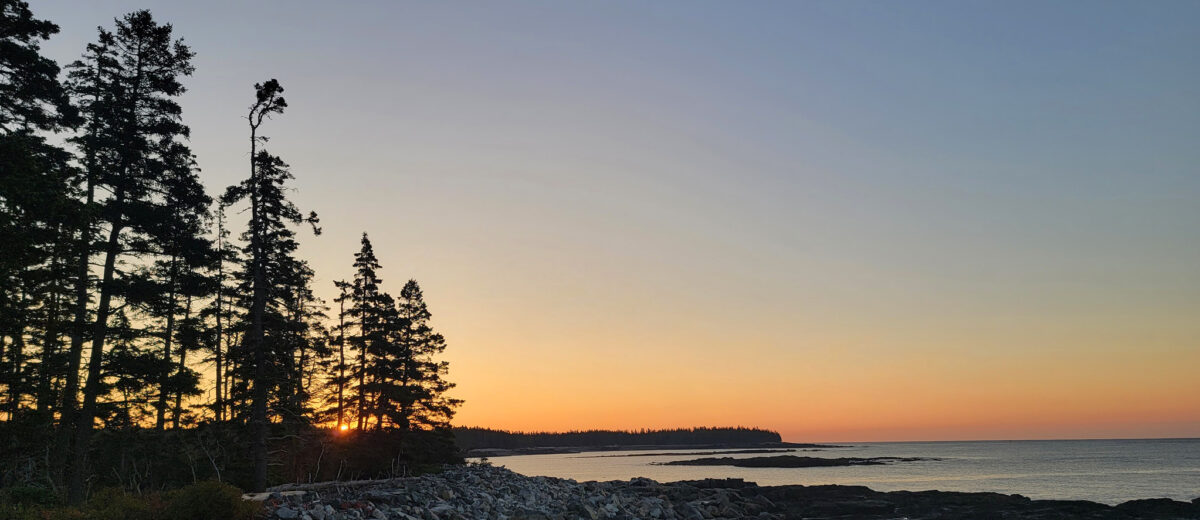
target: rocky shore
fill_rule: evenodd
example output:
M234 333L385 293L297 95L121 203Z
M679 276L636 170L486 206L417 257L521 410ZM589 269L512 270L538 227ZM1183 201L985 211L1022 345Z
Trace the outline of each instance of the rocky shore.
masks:
M287 520L448 520L492 518L518 520L585 519L671 519L694 520L746 518L775 519L953 519L960 518L997 519L1200 519L1200 499L1184 502L1161 499L1131 501L1115 506L1083 501L1031 500L1022 496L989 493L913 492L879 492L856 486L760 486L738 479L690 481L665 484L642 478L609 482L583 482L545 477L525 477L498 466L449 466L441 473L398 479L280 486L257 498L265 500L267 518Z

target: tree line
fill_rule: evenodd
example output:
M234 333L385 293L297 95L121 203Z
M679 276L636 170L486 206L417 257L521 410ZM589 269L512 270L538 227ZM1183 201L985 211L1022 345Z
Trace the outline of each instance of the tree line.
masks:
M454 431L456 442L461 449L466 450L491 448L507 449L562 447L647 446L691 446L714 445L751 446L778 444L783 440L778 432L758 428L736 427L702 427L694 428L623 430L591 430L560 432L519 432L472 427L455 427Z
M276 426L343 426L363 430L445 429L460 402L448 397L447 362L437 360L447 344L428 324L431 316L418 283L410 279L395 297L383 290L380 265L366 233L353 260L354 277L336 283L335 309L314 294L314 269L297 254L300 233L321 234L316 213L300 211L287 197L293 175L287 163L268 149L267 124L285 113L284 89L275 78L256 84L246 115L249 157L245 179L216 195L205 192L179 101L196 54L172 29L143 9L116 19L65 68L41 54L40 44L59 31L55 23L37 18L24 1L0 0L0 416L6 424L34 425L45 430L46 478L73 502L82 500L90 473L88 454L96 429L184 429L208 423L239 425L251 432L255 489L267 484L269 430Z

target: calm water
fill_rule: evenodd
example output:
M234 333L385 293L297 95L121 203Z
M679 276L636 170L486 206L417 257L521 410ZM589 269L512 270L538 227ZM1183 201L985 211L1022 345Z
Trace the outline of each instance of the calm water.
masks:
M792 454L819 457L928 457L942 460L898 463L880 466L809 468L749 468L698 466L657 466L650 463L691 459L699 456L675 455L624 457L608 456L647 453L634 451L499 457L491 461L528 476L542 475L581 480L624 480L641 476L664 482L706 478L741 478L764 485L803 484L833 484L864 485L880 491L907 490L988 491L1046 499L1081 499L1113 504L1132 499L1166 497L1184 501L1200 497L1200 439L1163 440L988 441L963 442L859 443L849 447L814 451L799 451ZM653 453L697 452L706 450L657 450ZM721 456L742 457L757 456L732 454Z

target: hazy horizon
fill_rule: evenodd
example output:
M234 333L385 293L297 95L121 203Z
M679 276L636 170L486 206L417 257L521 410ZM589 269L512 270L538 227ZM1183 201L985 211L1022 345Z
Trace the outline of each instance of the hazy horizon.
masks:
M739 424L774 429L793 442L1059 438L1200 438L1200 310L1200 68L1200 2L1039 2L870 4L865 2L582 4L544 2L437 4L267 2L218 8L208 3L46 0L30 5L35 15L62 27L43 50L65 66L118 15L148 7L198 53L181 102L202 176L211 194L245 177L248 149L244 116L256 82L278 77L291 107L262 128L273 151L293 167L296 205L320 213L324 234L303 237L301 254L316 270L318 294L331 301L334 280L348 278L361 232L369 232L389 287L420 280L437 329L447 337L453 396L466 400L454 423L517 430L678 427Z

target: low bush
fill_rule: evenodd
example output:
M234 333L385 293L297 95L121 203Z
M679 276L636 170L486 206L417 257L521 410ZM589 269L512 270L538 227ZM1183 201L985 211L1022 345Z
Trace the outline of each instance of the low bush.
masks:
M191 485L169 493L169 504L166 509L166 518L170 520L250 520L254 518L261 507L261 503L243 500L241 490L231 485L215 481L208 481Z
M162 500L156 495L137 496L129 494L118 488L104 488L94 493L82 508L82 512L88 520L159 520L164 518Z
M14 486L9 488L0 489L0 504L4 504L14 506L50 506L59 503L59 498L54 491L44 487L26 486Z
M54 504L58 498L46 490L9 488L0 492L0 519L7 520L254 520L261 509L261 503L243 500L241 490L228 484L208 480L164 493L150 493L142 495L129 494L118 488L106 488L96 491L83 506L77 508Z

